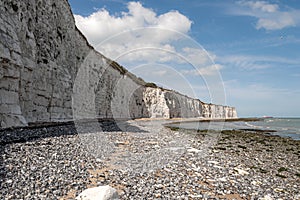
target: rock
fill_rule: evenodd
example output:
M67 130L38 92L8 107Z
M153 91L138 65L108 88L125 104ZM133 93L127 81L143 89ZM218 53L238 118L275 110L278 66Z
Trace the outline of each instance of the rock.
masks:
M272 200L274 199L270 196L272 195L267 194L269 195L265 195L263 198L259 198L259 200Z
M198 195L191 195L189 196L193 199L202 198L204 196L200 194Z
M220 180L218 181L225 182L227 181L227 178L225 177L223 177L218 179Z
M246 171L245 170L237 168L234 168L235 172L236 171L241 175L247 175L250 173Z
M160 193L156 193L154 194L155 198L161 198L162 195Z
M214 161L207 161L208 163L215 164L215 165L219 163L220 162Z
M85 190L76 197L76 200L115 200L119 199L117 191L113 188L107 185L108 186L102 186L91 188Z
M284 192L284 189L280 188L275 188L274 191L278 193L283 192Z
M213 167L215 168L222 169L224 168L222 166L214 165Z
M195 148L191 148L186 151L193 153L198 153L202 151Z
M263 184L259 181L252 181L251 184L257 186Z

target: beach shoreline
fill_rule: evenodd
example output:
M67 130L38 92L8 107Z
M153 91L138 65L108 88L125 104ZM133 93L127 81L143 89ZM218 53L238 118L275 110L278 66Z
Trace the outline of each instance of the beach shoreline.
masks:
M1 190L0 195L1 199L31 198L40 199L72 199L85 189L102 185L109 185L117 189L120 199L260 199L299 199L300 165L300 141L283 138L260 132L246 131L234 131L212 132L178 129L170 129L163 126L168 120L129 120L131 121L100 124L96 122L86 123L77 126L67 125L30 129L31 135L38 135L44 132L48 133L48 137L40 137L3 143L1 147ZM1 131L1 135L11 133ZM104 130L98 131L99 126Z
M267 133L278 136L295 140L300 140L300 129L299 125L300 119L298 118L277 118L273 117L265 118L266 117L260 118L255 118L240 118L218 119L195 119L187 120L183 119L164 124L166 127L173 128L178 128L194 130L209 130L213 131L215 130L219 131L224 130L230 130L260 132Z

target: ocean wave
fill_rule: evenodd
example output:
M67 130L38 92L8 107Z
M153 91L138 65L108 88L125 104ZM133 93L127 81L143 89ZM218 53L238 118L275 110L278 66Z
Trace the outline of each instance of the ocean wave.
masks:
M257 129L262 129L265 127L262 126L250 124L249 122L245 122L246 126Z

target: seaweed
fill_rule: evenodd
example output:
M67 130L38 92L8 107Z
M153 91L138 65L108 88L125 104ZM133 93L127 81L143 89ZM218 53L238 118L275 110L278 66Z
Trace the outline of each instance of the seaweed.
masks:
M168 126L166 127L173 131L179 131L181 129L178 127L174 127Z
M238 148L247 149L247 147L242 145L240 145L237 146Z
M286 178L288 177L281 174L277 174L275 175L281 178Z
M279 173L285 171L289 170L288 169L284 167L280 167L278 170Z

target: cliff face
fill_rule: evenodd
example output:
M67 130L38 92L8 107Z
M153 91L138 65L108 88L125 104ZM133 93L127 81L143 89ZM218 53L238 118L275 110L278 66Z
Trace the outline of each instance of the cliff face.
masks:
M0 117L1 127L25 126L29 123L40 122L67 121L66 120L97 117L105 118L178 117L218 117L227 118L236 117L236 112L234 108L206 104L198 100L190 98L175 92L159 88L145 87L145 82L137 78L116 63L106 58L91 47L83 35L77 29L67 0L26 0L22 1L8 0L0 0Z

